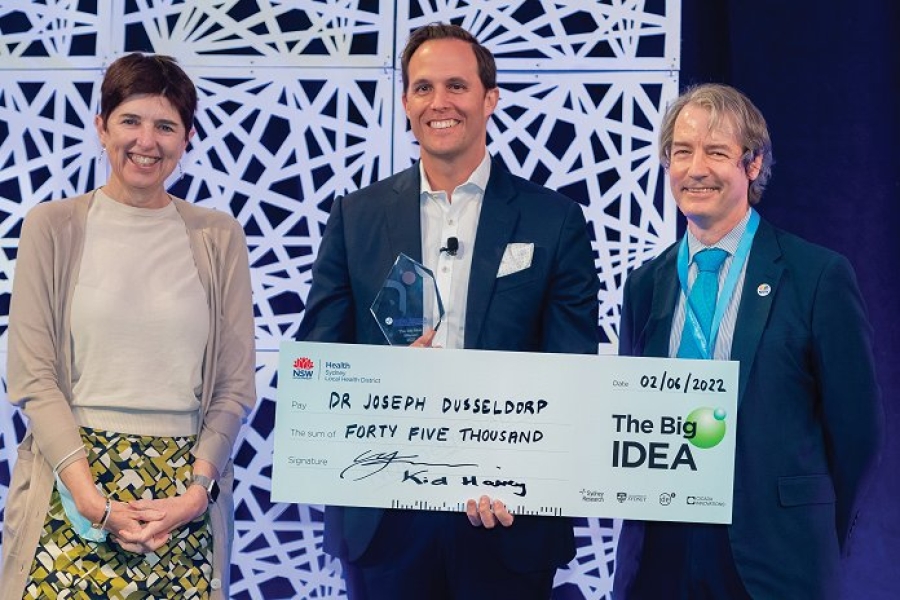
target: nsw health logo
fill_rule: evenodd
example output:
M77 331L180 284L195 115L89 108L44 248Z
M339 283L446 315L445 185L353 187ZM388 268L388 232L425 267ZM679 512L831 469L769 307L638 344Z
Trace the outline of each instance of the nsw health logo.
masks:
M307 380L312 379L314 371L314 363L309 357L299 357L294 360L292 367L292 378L295 379Z

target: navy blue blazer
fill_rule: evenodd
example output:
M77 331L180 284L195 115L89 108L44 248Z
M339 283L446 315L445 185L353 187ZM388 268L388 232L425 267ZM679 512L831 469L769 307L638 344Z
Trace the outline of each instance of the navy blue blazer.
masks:
M584 214L579 205L562 195L510 174L494 160L485 193L475 239L467 301L464 347L474 349L567 353L597 353L598 282ZM386 342L369 310L399 252L422 261L419 165L334 201L313 271L312 285L297 338L303 340L345 343L382 344ZM565 565L576 553L570 520L561 518L517 517L512 527L486 532L485 541L497 545L497 552L508 567L525 572ZM361 556L369 544L384 511L380 509L326 507L324 549L331 554L352 560ZM497 273L506 245L517 242L535 244L531 268L497 279Z
M839 593L839 559L850 538L861 491L877 459L883 431L883 414L875 376L870 327L852 267L843 256L777 229L762 220L753 241L735 328L731 358L740 362L738 428L735 467L733 522L728 531L737 569L749 594L755 598L833 598ZM626 281L620 328L620 355L667 356L673 316L680 291L676 268L677 243L655 259L633 272ZM642 522L625 522L619 541L614 591L617 599L627 598L639 567L644 531ZM762 284L769 284L771 292L759 291Z

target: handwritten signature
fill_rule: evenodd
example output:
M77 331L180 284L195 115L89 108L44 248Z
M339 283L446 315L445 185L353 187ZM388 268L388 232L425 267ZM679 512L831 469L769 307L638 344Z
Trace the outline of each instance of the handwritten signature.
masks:
M353 480L358 481L379 473L392 464L401 464L421 466L454 468L469 467L478 467L478 464L470 463L433 463L417 461L418 455L401 455L398 451L388 452L375 452L366 450L354 458L353 462L341 471L340 478L345 478L352 471L355 476Z

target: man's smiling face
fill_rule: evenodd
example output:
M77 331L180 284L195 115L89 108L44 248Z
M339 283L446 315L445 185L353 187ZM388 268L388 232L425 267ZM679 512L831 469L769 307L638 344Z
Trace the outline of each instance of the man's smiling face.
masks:
M416 50L409 62L409 85L403 96L403 103L414 134L419 143L423 161L441 161L469 174L479 164L484 155L487 123L496 106L499 93L497 89L486 90L479 77L477 61L471 45L463 40L449 38L426 41Z
M668 170L670 186L678 206L687 219L692 231L700 238L698 231L727 233L743 218L749 207L748 193L750 182L758 176L762 157L757 157L745 168L743 162L744 150L737 138L730 118L725 115L715 127L711 127L709 110L696 104L688 104L681 111L675 121Z

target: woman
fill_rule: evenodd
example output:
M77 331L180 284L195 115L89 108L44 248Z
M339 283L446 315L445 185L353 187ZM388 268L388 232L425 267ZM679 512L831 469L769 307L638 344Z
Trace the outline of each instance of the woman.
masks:
M169 196L163 184L179 162L192 135L197 96L193 83L171 57L134 54L117 59L107 70L101 89L101 112L94 122L112 174L102 187L82 196L38 205L28 214L22 229L10 313L8 359L8 396L29 419L29 429L19 449L6 504L2 580L3 598L53 597L67 589L76 597L226 598L233 512L231 454L239 429L255 403L255 352L248 256L242 229L232 217Z

